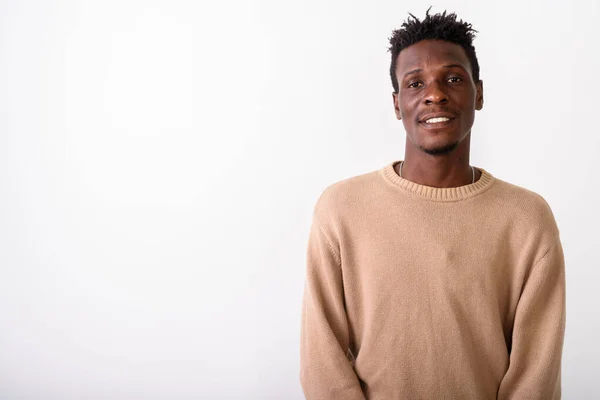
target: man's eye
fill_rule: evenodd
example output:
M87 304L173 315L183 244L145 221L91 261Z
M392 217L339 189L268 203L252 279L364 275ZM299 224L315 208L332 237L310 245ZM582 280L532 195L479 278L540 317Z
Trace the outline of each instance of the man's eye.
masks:
M421 82L413 82L409 84L408 87L411 88L417 88L420 83Z
M463 80L459 77L453 76L455 77L451 77L447 80L453 83L459 82Z

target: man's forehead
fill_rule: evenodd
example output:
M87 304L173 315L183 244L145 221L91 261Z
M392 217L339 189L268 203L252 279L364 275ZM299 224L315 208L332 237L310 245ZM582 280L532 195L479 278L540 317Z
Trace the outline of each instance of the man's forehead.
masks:
M469 62L464 49L460 46L453 43L440 41L423 41L417 43L402 50L398 56L398 67L402 69L407 69L414 68L428 64L440 64L445 65L456 64L461 65L465 68L468 68Z

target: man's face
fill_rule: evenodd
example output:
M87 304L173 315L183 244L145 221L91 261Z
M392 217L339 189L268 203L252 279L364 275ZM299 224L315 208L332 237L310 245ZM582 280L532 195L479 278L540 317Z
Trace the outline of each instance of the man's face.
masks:
M409 140L417 147L429 154L442 154L451 151L469 134L474 121L475 110L480 110L483 105L483 82L473 82L470 63L463 48L456 44L439 40L423 40L402 50L398 56L396 70L396 75L399 86L399 92L393 94L394 105L397 118L402 120Z

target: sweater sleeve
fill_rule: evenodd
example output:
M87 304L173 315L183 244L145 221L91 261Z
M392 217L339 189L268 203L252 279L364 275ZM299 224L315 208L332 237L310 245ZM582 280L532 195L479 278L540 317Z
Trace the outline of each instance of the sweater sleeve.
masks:
M357 376L347 355L349 344L348 324L345 309L341 266L339 254L335 252L323 230L313 220L308 243L306 275L302 308L300 352L300 381L306 400L361 400L365 399Z
M566 317L565 268L563 250L558 236L545 254L533 267L525 283L516 311L512 336L512 347L510 355L510 365L499 387L498 400L521 399L557 400L561 398L561 363Z

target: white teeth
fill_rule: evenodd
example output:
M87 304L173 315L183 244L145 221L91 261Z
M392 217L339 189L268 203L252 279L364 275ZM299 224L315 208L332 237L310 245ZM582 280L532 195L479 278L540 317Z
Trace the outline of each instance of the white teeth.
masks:
M444 117L438 117L436 118L432 118L425 121L426 123L430 124L444 122L448 121L451 119Z

